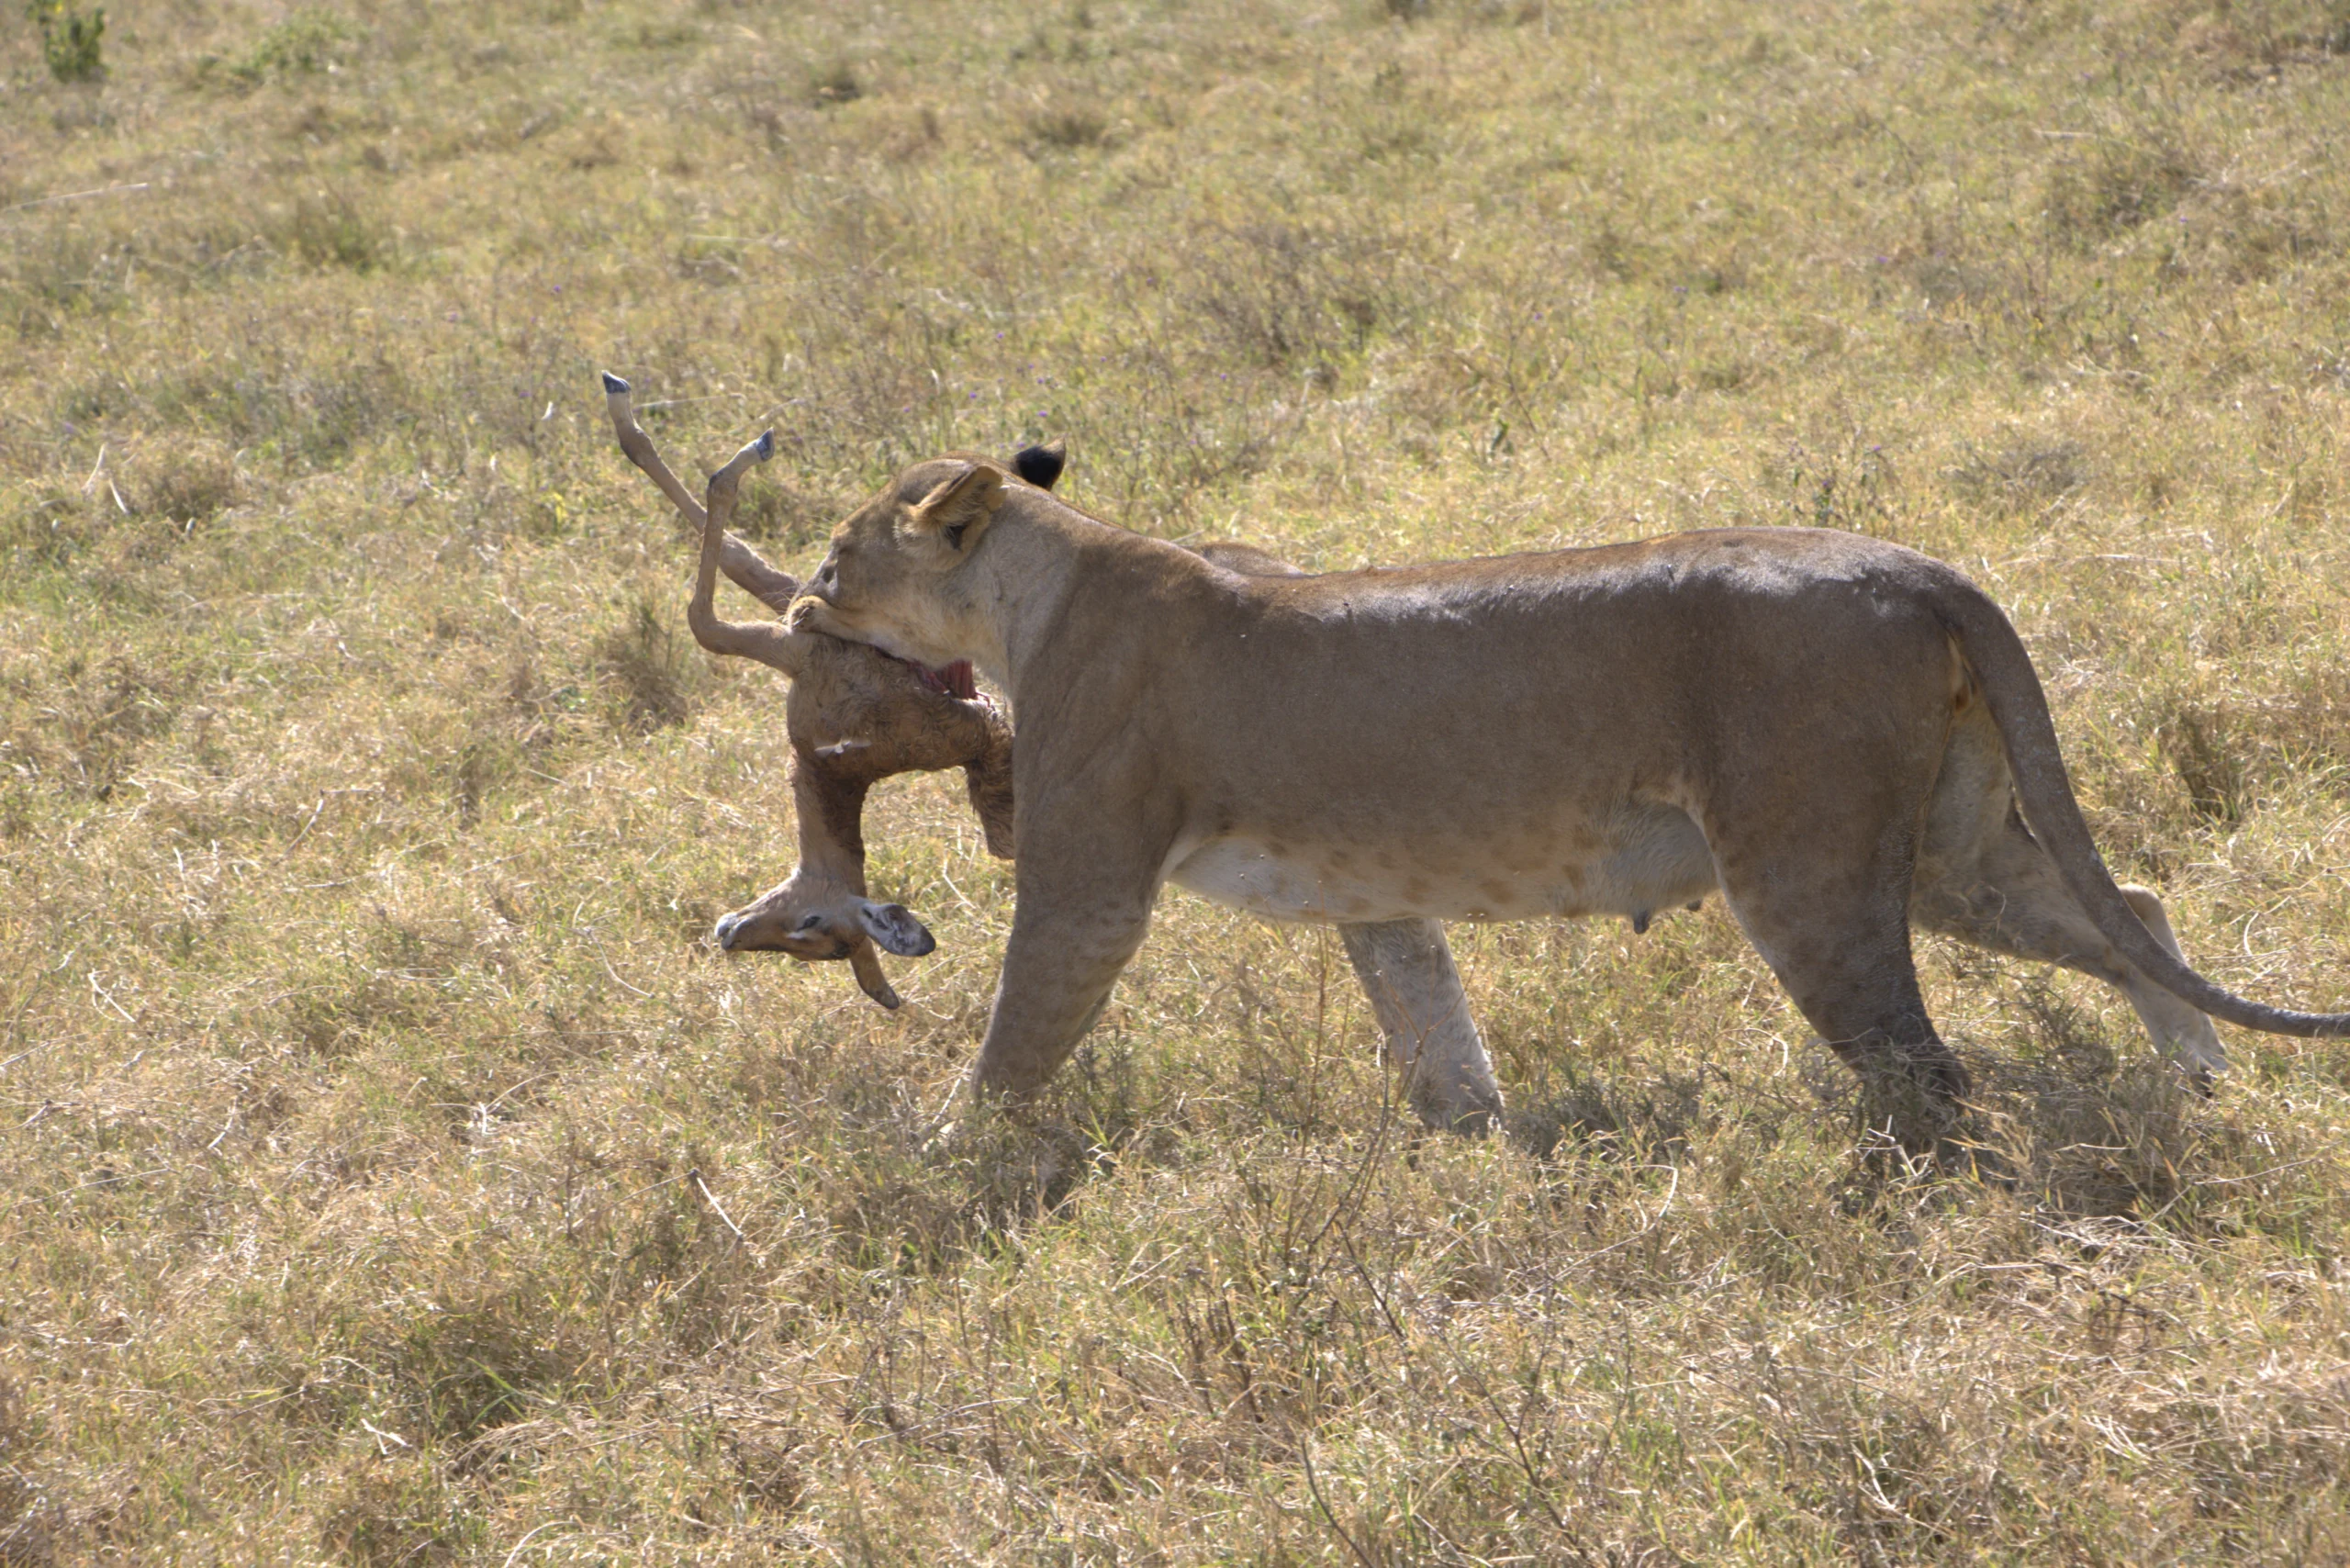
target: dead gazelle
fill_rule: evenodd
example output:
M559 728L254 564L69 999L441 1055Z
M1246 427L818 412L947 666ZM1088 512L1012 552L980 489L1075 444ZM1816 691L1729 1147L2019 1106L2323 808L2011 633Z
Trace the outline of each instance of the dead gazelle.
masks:
M800 864L784 882L717 923L714 935L727 951L779 951L806 960L848 959L862 990L887 1008L900 1005L873 947L913 957L932 951L934 938L903 906L867 897L860 811L870 785L895 773L961 767L990 853L1005 858L1013 854L1012 732L1000 711L976 696L967 667L932 673L867 646L787 630L777 622L731 622L719 618L712 605L717 571L781 614L800 586L727 530L743 473L773 454L772 431L746 446L709 480L706 506L697 502L669 470L633 418L627 382L605 375L608 411L623 451L701 532L701 549L687 619L699 644L712 653L756 659L789 677L785 728L791 748L790 779L799 834Z

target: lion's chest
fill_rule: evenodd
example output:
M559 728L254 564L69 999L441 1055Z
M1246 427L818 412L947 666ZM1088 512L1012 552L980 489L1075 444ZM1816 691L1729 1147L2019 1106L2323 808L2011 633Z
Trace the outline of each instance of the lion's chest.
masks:
M1178 850L1167 879L1203 896L1273 919L1371 923L1402 919L1496 920L1609 913L1635 915L1699 898L1715 887L1713 858L1690 818L1672 808L1633 807L1617 814L1600 831L1521 832L1484 842L1293 843L1268 835L1227 834Z

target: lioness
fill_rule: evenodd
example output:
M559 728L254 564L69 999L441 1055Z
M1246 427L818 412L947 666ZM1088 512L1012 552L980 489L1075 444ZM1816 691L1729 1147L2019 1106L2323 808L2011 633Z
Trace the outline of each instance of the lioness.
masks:
M1717 890L1807 1020L1867 1084L1873 1108L1909 1144L1933 1141L1968 1081L1927 1016L1909 951L1912 923L2003 952L2067 965L2121 987L2157 1043L2204 1078L2225 1064L2210 1018L2291 1035L2350 1035L2350 1014L2289 1013L2236 997L2188 968L2154 893L2117 887L2097 853L2066 778L2043 694L2020 640L1997 606L1955 569L1901 546L1825 530L1721 530L1595 548L1318 577L1249 577L1088 516L982 459L951 456L912 465L838 528L792 622L927 665L973 658L1015 707L1016 908L998 991L971 1084L1017 1097L1046 1081L1088 1028L1142 937L1164 880L1273 918L1359 922L1649 913Z
M930 932L901 905L867 899L861 810L871 783L901 772L961 767L990 853L1009 859L1014 847L1011 731L1003 715L971 689L968 665L934 671L889 657L872 646L719 618L712 600L718 573L779 612L799 594L799 583L728 530L744 472L774 453L769 431L709 477L704 504L678 481L634 417L630 383L606 371L602 383L617 442L699 532L700 551L686 619L699 644L713 654L757 659L789 677L785 715L800 858L790 877L749 905L721 917L711 935L722 950L782 951L805 961L848 960L862 990L886 1008L901 1005L874 950L919 957L935 946ZM1389 1058L1402 1069L1413 1106L1429 1125L1469 1133L1489 1126L1502 1102L1439 922L1418 920L1339 926L1342 942L1376 1014ZM1299 576L1298 568L1250 545L1223 541L1194 547L1215 564L1249 575ZM1025 447L1013 458L1012 471L1027 483L1049 491L1062 473L1066 455L1058 443Z

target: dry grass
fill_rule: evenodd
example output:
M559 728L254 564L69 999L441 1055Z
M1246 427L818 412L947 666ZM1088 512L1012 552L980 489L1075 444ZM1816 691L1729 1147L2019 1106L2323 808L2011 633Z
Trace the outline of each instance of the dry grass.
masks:
M1043 1123L926 1153L928 1118L977 1041L1011 904L950 779L893 785L874 807L875 879L941 935L885 1016L834 969L715 958L708 917L781 874L790 843L773 684L681 641L682 542L600 425L598 366L666 399L665 445L711 459L772 419L788 451L750 506L771 549L805 566L831 513L914 455L1067 436L1080 500L1166 535L1240 534L1325 567L1747 521L1868 529L1961 561L2009 603L2038 653L2094 822L2117 865L2162 886L2206 971L2255 995L2342 1007L2350 936L2350 549L2344 520L2350 15L2333 3L1519 6L1467 0L844 7L587 1L112 7L103 84L53 84L30 26L0 17L0 1562L2328 1562L2350 1557L2350 1053L2236 1036L2240 1070L2213 1102L2184 1097L2109 993L1942 947L1925 954L1938 1016L1978 1067L1991 1179L1906 1181L1854 1150L1850 1092L1718 912L1619 926L1458 928L1455 939L1515 1105L1512 1136L1477 1146L1405 1134L1328 935L1255 924L1179 894Z

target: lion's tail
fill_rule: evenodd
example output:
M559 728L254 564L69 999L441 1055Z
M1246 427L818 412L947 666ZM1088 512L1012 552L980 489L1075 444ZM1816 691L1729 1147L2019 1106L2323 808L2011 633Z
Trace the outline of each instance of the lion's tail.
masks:
M2097 926L2145 976L2209 1015L2249 1029L2296 1036L2350 1036L2350 1013L2315 1014L2276 1008L2234 994L2195 971L2156 941L2122 897L2096 847L2069 781L2042 688L2017 632L1998 605L1953 571L1936 598L1938 609L1978 678L2001 735L2024 817Z

